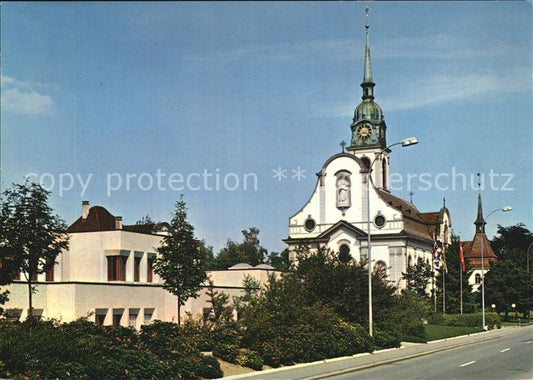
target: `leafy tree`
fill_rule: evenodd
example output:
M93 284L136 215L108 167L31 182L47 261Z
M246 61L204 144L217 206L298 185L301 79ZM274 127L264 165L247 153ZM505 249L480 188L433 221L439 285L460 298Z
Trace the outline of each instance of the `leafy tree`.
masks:
M9 281L13 278L14 268L21 270L28 284L28 319L33 322L33 308L32 297L36 290L35 280L38 274L44 273L54 266L56 258L61 251L68 249L68 236L66 232L67 227L64 221L59 218L47 204L50 192L46 191L40 184L26 182L22 184L13 184L13 187L4 192L0 209L1 217L0 238L1 256L0 260L7 273L2 274L3 282Z
M230 321L233 317L233 308L229 304L230 296L224 293L220 293L214 289L214 283L209 279L209 286L207 290L208 301L211 305L212 310L212 314L210 320L216 323L222 323Z
M289 270L290 266L291 266L291 262L289 259L289 252L288 248L286 248L281 252L272 252L268 255L267 262L267 263L273 267L278 270L285 271Z
M206 270L212 270L217 269L216 264L215 257L213 252L213 248L212 246L208 246L204 239L199 242L200 244L200 249L201 253L205 258L206 265L205 266Z
M419 295L423 297L427 297L427 293L426 289L432 277L433 273L430 264L423 260L423 258L419 257L415 265L409 265L405 273L402 273L403 278L407 283L407 291L414 291Z
M533 275L521 267L511 260L500 260L484 275L484 280L486 285L485 294L487 304L495 304L498 311L504 311L507 318L508 312L512 310L511 304L517 304L517 310L529 316L529 312L533 307Z
M495 236L491 244L492 247L497 255L499 260L503 260L507 259L512 260L521 268L526 268L527 262L527 250L531 243L533 243L533 234L522 222L513 226L505 227L498 225L497 236ZM530 252L530 269L532 266L532 258Z
M235 309L237 313L237 318L241 317L245 309L259 292L261 288L260 282L250 275L246 275L243 280L244 294L240 296L233 296L233 304Z
M261 246L258 236L259 234L259 229L252 227L247 230L242 230L243 238L243 242L239 243L229 240L226 245L218 254L216 258L216 269L226 269L238 263L246 263L255 266L264 262L267 250Z
M332 306L333 310L347 321L364 325L368 325L368 275L366 262L358 262L354 260L344 263L340 260L339 256L330 250L323 248L319 249L315 252L310 250L306 247L301 247L298 253L298 264L285 277L295 277L297 283L301 283L300 295L304 297L308 305L319 303ZM390 309L394 304L393 295L396 289L387 281L385 271L375 271L372 278L372 290L374 310L374 322L379 325L389 319Z
M461 307L460 303L461 297L461 283L460 281L462 268L459 256L459 241L457 236L453 235L451 244L446 251L446 258L447 272L444 274L442 268L438 271L436 279L437 303L437 312L442 311L443 279L443 275L445 276L446 313L456 314L460 313ZM463 308L463 313L472 313L476 311L476 294L472 292L472 286L468 283L469 271L468 263L465 259L465 272L462 273L462 286Z
M207 281L205 253L202 251L200 242L194 236L194 228L187 220L187 211L185 202L182 195L175 205L175 213L170 225L169 234L164 237L160 246L157 250L158 254L154 262L154 271L163 279L163 288L176 296L178 303L178 326L181 322L180 316L181 308L190 297L197 297L203 283Z
M140 232L150 234L156 232L158 223L153 220L149 215L145 215L139 220L135 223L135 226L137 226L137 231Z

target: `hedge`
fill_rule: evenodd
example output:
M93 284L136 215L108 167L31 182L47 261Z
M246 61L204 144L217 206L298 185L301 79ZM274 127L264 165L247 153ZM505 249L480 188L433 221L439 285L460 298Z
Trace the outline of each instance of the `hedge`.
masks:
M475 327L482 328L482 313L474 313L470 314L436 314L430 317L428 321L431 324L447 326L468 327ZM489 329L497 328L501 328L501 322L499 317L497 313L485 313L485 318L486 324Z

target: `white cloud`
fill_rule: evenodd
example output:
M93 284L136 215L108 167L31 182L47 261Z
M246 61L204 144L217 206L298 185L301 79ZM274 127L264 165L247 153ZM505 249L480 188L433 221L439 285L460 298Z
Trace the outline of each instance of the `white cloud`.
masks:
M22 81L12 77L6 76L1 76L1 83L2 87L1 96L1 104L2 112L10 112L29 115L46 114L51 112L54 108L54 102L51 96L41 93L47 89L56 89L56 85L38 82Z

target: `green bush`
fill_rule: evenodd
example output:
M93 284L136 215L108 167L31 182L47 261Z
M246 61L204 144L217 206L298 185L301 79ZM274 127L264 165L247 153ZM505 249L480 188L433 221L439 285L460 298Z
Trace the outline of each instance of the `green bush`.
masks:
M213 350L213 355L220 358L221 359L231 363L237 363L237 358L239 354L239 347L235 345L229 344L218 344Z
M263 360L260 355L256 352L248 349L241 348L238 352L237 360L237 364L246 367L256 370L262 370L263 364Z
M245 326L243 341L246 347L258 352L261 356L265 364L275 367L282 365L288 365L298 362L309 362L328 358L351 355L361 352L366 352L372 350L372 342L366 330L359 325L348 323L344 321L328 307L319 304L294 310L295 314L293 319L286 318L285 324L281 324L270 308L264 308L258 305L254 313L249 313L243 322Z
M203 377L213 378L223 376L218 362L215 358L200 355L198 339L193 339L174 324L157 322L138 332L130 328L108 326L101 328L86 320L78 320L71 323L61 324L54 321L38 322L31 326L26 323L0 321L0 377L19 378L23 377L51 379L162 379L194 378Z
M200 355L199 359L195 362L197 366L196 370L194 371L195 375L205 378L211 379L215 378L219 378L223 377L223 373L221 369L218 361L212 356L208 356Z
M430 324L446 326L467 327L475 327L482 328L482 313L474 313L470 314L449 314L445 315L439 314L433 315L429 320ZM501 326L501 322L499 317L497 313L485 313L486 324L490 330L495 327L500 328Z
M387 348L396 348L401 346L401 343L397 336L396 336L390 332L378 330L376 330L373 335L373 339L375 347L384 349Z

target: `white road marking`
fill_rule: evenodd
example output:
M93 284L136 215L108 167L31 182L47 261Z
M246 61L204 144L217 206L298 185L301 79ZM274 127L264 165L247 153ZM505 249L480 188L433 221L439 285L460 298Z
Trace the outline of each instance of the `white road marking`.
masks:
M506 348L500 351L500 353L502 353L506 352L510 350L510 348Z
M459 366L462 367L463 367L476 363L476 361L472 361L465 363Z

